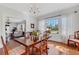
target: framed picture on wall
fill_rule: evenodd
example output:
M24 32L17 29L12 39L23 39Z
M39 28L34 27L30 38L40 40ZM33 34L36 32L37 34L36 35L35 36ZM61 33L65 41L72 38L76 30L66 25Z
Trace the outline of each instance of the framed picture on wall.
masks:
M34 24L31 24L31 28L34 28Z

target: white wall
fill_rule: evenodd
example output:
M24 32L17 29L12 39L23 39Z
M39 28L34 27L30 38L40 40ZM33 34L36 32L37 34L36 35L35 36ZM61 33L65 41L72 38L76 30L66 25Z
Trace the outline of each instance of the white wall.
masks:
M37 22L36 18L31 15L27 15L26 18L26 32L32 32L33 30L37 30ZM35 25L34 28L35 29L31 28L31 24L34 24Z
M41 33L44 33L42 32L46 31L46 19L44 20L42 20L38 22L38 28Z
M75 13L71 13L72 14L64 15L64 17L62 18L62 33L66 34L66 35L71 35L71 34L74 34L74 32L79 30L79 23L78 23L79 22L79 13L76 14ZM63 32L63 31L65 31ZM65 32L65 33L64 32Z
M2 23L1 19L2 21L1 16L0 14L0 36L2 35L1 34L2 28L1 30L2 26L1 27ZM4 47L2 45L1 38L1 36L0 38L0 48Z
M63 16L62 17L62 35L66 37L64 40L64 41L66 44L69 36L69 35L73 35L75 31L79 31L79 13L74 14L76 13L69 13L71 14L67 14Z

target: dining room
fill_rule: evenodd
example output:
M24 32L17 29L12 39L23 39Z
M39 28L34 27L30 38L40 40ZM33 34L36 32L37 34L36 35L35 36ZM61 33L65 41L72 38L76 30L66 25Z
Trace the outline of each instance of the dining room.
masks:
M28 3L30 4L24 3L10 3L12 4L7 3L4 3L0 4L0 9L1 7L0 14L0 55L79 55L79 42L78 38L79 39L78 35L79 31L79 22L78 24L79 20L78 20L79 18L79 4L73 3L69 4L71 3L64 3L66 4L60 3L61 4L57 3ZM64 7L65 5L65 9ZM48 10L49 8L49 12Z

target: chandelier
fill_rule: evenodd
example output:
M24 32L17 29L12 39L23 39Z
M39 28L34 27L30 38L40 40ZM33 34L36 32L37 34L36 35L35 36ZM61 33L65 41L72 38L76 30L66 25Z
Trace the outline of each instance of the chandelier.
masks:
M39 7L35 4L31 4L30 9L29 7L29 11L32 15L37 16L39 15L40 11L39 12Z

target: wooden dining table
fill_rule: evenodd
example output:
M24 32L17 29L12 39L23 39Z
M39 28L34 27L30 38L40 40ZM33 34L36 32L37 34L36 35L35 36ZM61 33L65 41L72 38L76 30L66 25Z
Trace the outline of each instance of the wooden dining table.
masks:
M29 39L21 39L13 38L13 42L14 41L24 46L26 51L26 53L24 54L28 55L32 55L33 53L33 48L35 45L40 43L44 41L47 41L48 38L46 38L39 40L39 39L35 41L37 42L35 42L32 40L28 38ZM21 40L22 40L22 41L21 42ZM48 53L48 52L47 51L47 53Z

